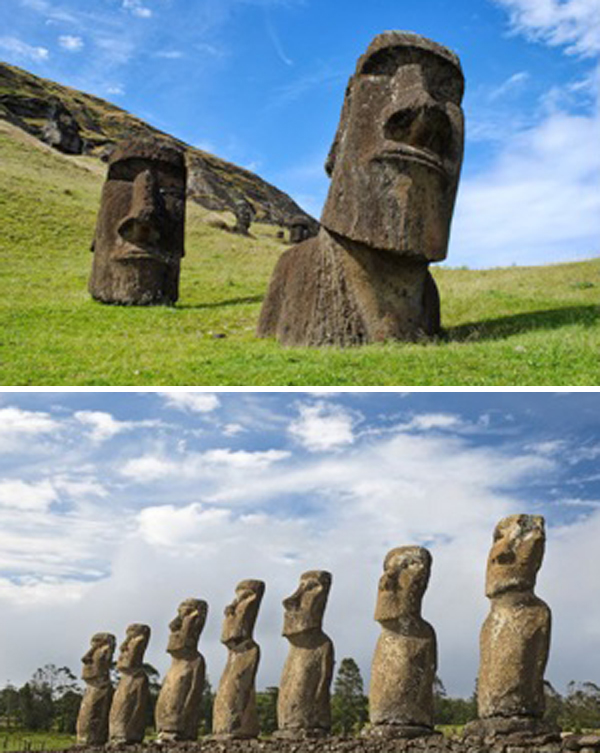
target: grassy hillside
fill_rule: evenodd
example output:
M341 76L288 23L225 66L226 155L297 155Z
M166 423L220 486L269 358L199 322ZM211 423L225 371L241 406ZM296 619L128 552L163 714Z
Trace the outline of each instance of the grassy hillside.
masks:
M190 203L180 301L176 308L128 308L104 306L89 299L86 286L91 261L90 246L105 168L91 157L68 157L58 154L21 131L0 120L0 384L9 385L459 385L600 385L600 260L536 268L514 268L483 271L437 270L447 338L436 343L408 345L393 343L346 350L282 349L275 341L258 341L253 334L262 300L274 263L285 247L275 236L276 227L253 224L251 240L210 227L207 210Z

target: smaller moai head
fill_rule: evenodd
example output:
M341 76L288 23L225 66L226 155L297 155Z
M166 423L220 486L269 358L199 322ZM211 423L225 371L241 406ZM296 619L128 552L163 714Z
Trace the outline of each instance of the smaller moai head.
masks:
M126 637L120 647L120 652L116 667L121 671L135 670L141 668L143 664L144 654L149 642L151 631L149 626L142 624L133 624L128 626L126 633Z
M377 602L375 612L375 620L382 623L406 616L420 617L422 600L429 581L432 561L431 555L427 549L417 546L404 546L393 549L386 555L383 566L384 572L379 581Z
M239 644L252 639L254 627L260 606L265 590L265 582L258 580L247 579L240 582L235 589L235 600L224 609L224 620L222 628L221 642L229 647Z
M283 604L285 612L284 619L283 635L288 637L307 632L321 630L323 618L332 581L331 573L320 570L307 571L301 576L299 586L292 595L283 600Z
M115 636L109 633L97 633L92 636L89 650L85 654L81 660L83 665L82 670L82 679L89 684L101 684L110 682L110 671L114 652L116 644Z
M241 234L248 234L252 222L254 218L254 210L250 203L243 199L235 201L234 212L236 219L235 231Z
M326 163L326 170L332 179L321 222L328 230L362 244L413 258L435 261L445 258L463 154L464 126L461 104L464 80L459 60L450 50L422 36L402 31L387 31L375 37L358 63L347 88L339 126Z
M197 649L197 644L206 621L208 606L204 600L191 598L185 600L179 605L177 615L169 625L170 633L167 652L176 658L196 655Z
M536 515L519 514L506 517L498 523L494 531L493 543L488 558L486 578L486 597L493 598L509 591L533 591L537 574L541 566L545 547L545 534L544 517Z
M290 231L290 242L296 244L302 242L311 236L311 227L307 217L301 215L297 215L292 218L289 223Z
M103 189L94 242L94 267L91 288L94 295L93 285L102 285L120 275L124 265L132 265L138 269L156 270L155 278L160 279L160 270L166 267L178 266L184 254L184 223L187 174L183 150L157 140L132 139L118 145L110 157L106 181Z

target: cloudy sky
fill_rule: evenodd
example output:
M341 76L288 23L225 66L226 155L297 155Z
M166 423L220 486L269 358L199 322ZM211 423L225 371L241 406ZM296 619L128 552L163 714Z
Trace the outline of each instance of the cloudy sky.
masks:
M569 680L600 680L600 602L598 598L600 563L599 393L147 393L2 393L0 403L0 682L24 683L39 666L50 662L76 670L92 632L112 631L120 641L129 622L147 622L154 630L147 658L163 673L168 666L167 626L180 600L194 595L210 602L209 619L200 643L213 685L218 681L227 653L219 642L222 613L240 579L263 578L268 586L255 633L263 651L258 687L277 684L287 647L281 636L282 598L294 591L300 574L307 569L329 569L334 575L325 628L334 641L338 660L349 655L358 661L366 680L378 630L372 614L384 554L392 547L414 543L429 546L435 563L423 613L438 631L441 676L450 693L470 695L477 669L479 628L489 606L483 594L485 563L494 525L505 515L522 512L546 515L548 543L537 591L554 609L554 637L548 677L562 692Z
M388 28L405 29L424 34L458 51L466 74L467 146L449 259L451 265L485 266L544 263L597 256L600 249L600 150L595 147L600 129L599 87L600 19L597 0L383 0L85 0L2 0L0 7L0 57L42 75L107 98L170 133L253 170L286 191L318 218L329 185L322 166L336 129L346 81L372 36Z

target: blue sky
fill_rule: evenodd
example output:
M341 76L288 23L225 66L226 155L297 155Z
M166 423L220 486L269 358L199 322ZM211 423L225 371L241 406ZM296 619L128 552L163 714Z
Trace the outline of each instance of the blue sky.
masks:
M596 0L429 0L416 3L399 0L137 0L2 0L0 7L0 57L45 76L107 98L170 133L253 170L287 192L318 218L329 185L322 166L336 129L346 81L373 35L389 28L413 30L457 50L468 80L464 107L467 118L466 152L448 264L475 267L545 263L598 256L600 235L600 150L595 147L600 132L599 95L600 16Z
M479 629L489 607L483 593L485 564L494 526L505 515L522 512L546 515L548 545L537 591L553 608L553 647L547 677L562 692L570 679L597 681L600 674L600 603L596 597L600 570L600 450L600 393L325 393L177 393L1 393L0 402L0 645L12 647L0 661L0 682L24 683L39 665L50 662L79 671L79 661L92 632L109 630L120 640L129 622L148 622L154 631L147 658L163 673L167 668L167 626L180 599L197 595L210 603L209 619L201 643L213 685L217 683L227 655L219 640L222 613L240 579L261 577L268 584L255 635L263 648L258 687L277 684L287 648L281 635L282 599L294 591L300 573L309 569L330 569L334 582L325 622L339 658L354 656L366 680L379 626L372 620L377 584L386 551L402 544L428 545L435 561L423 613L438 632L441 676L450 693L470 695L477 670Z

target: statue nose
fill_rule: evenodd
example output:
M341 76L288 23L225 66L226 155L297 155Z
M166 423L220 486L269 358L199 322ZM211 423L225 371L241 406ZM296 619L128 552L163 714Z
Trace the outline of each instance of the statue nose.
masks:
M384 127L384 134L386 139L416 147L426 149L439 155L443 155L449 150L452 139L452 126L449 118L443 107L428 98L423 98L423 101L412 103L406 107L395 111L387 120Z
M130 211L120 225L119 230L120 235L127 241L137 245L144 244L156 244L160 239L161 228L165 215L164 201L160 193L156 179L150 170L145 170L134 179Z

